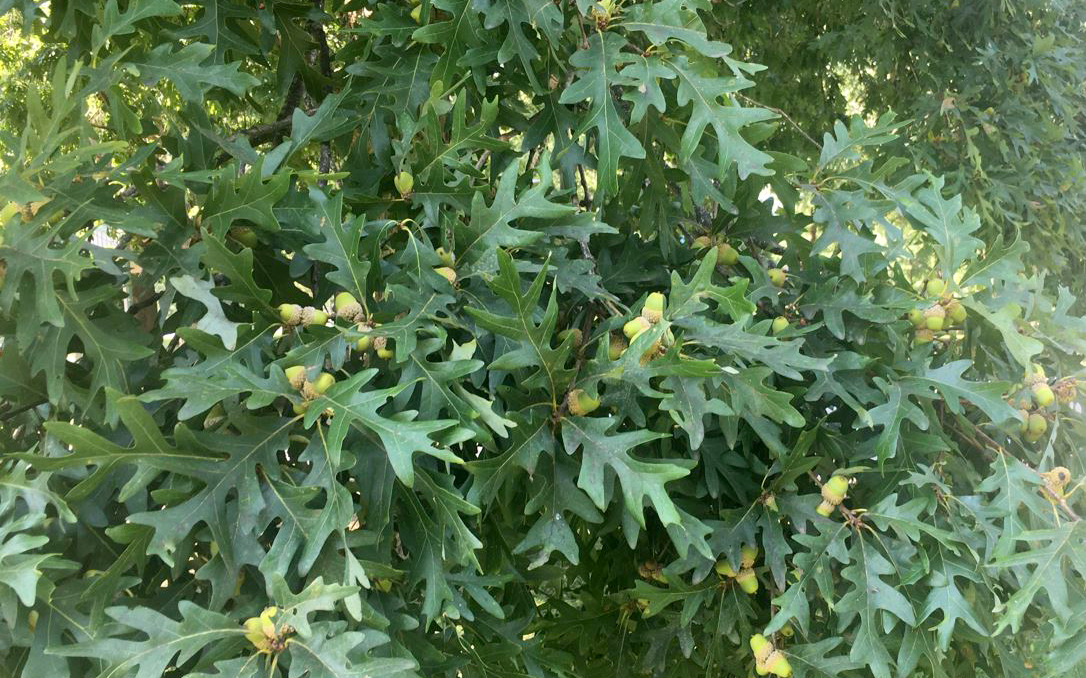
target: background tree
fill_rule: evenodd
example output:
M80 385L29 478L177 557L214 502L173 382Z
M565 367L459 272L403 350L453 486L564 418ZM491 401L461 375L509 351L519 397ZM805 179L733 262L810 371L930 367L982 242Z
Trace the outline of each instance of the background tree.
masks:
M395 676L772 675L823 676L1074 675L1086 659L1081 407L1078 398L1086 331L1069 288L1031 272L1055 258L982 213L1004 197L972 185L965 200L923 158L922 144L867 91L850 96L879 114L839 121L816 105L769 95L786 66L730 47L756 43L746 11L694 0L631 3L429 0L413 5L330 0L6 2L5 104L2 128L0 342L0 668L8 676ZM874 18L867 37L893 40Z

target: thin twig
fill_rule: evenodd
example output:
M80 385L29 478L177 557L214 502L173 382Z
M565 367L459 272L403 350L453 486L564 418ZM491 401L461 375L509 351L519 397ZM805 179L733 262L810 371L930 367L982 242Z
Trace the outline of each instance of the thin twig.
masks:
M781 116L786 120L806 139L818 148L822 146L814 138L809 135L785 112L782 109L761 103L747 96L737 92L735 95L749 103L766 109L774 112Z

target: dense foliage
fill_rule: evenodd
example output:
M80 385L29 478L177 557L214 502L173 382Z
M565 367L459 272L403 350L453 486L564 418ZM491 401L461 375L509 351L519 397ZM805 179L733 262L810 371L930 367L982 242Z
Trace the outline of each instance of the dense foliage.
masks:
M1056 676L1082 672L1086 656L1086 564L1080 391L1086 331L1074 297L1009 223L981 214L927 167L890 112L810 131L818 152L791 152L795 126L744 93L781 75L729 47L751 41L720 21L731 5L705 1L423 0L417 5L338 0L142 0L2 2L6 22L23 31L28 69L48 72L12 85L2 129L0 342L0 674L16 676L310 676L750 676Z
M737 37L742 53L769 68L747 94L762 103L783 109L797 127L782 129L780 140L789 151L805 156L817 152L817 144L806 138L828 128L848 108L869 116L891 110L912 121L894 151L912 159L916 167L945 175L948 190L960 193L982 218L981 233L986 240L1000 233L1012 238L1019 230L1032 247L1037 271L1044 269L1081 298L1086 291L1086 236L1080 222L1086 203L1086 6L1077 0L972 0L965 2L934 2L930 0L843 0L831 3L814 0L802 2L742 2L717 4L710 33Z

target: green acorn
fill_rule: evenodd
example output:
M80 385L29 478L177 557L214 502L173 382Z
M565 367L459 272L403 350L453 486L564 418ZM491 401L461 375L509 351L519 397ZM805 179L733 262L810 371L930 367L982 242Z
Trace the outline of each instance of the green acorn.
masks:
M300 323L305 325L312 326L322 326L326 324L329 316L324 311L308 306L301 309Z
M306 380L306 368L303 366L292 366L284 370L286 376L291 386L299 391L302 388Z
M937 297L943 294L946 288L946 283L941 279L936 278L931 280L927 283L926 290L927 295L931 297Z
M640 315L624 324L623 331L624 334L631 342L644 331L650 328L652 323Z
M737 264L739 257L739 253L734 247L727 243L722 243L717 246L717 261L722 264L731 266Z
M934 339L934 334L931 330L924 328L916 330L914 338L916 344L924 344L931 343Z
M318 394L323 394L336 382L335 378L332 374L325 372L321 372L313 383L312 388Z
M304 415L308 409L309 403L306 401L301 401L303 402L293 403L292 407L294 414L299 415Z
M707 249L712 246L712 239L708 236L702 235L695 238L693 242L693 247L696 249Z
M1045 382L1041 381L1036 383L1030 388L1034 399L1039 407L1043 408L1047 407L1053 403L1055 399L1055 394L1049 385Z
M421 5L413 7L410 13L411 18L417 23L421 23ZM400 174L405 174L404 172ZM400 192L403 193L403 191Z
M838 504L842 502L846 496L849 485L848 477L841 475L834 475L822 486L822 495L824 499Z
M641 313L641 317L654 324L661 319L665 305L665 296L659 292L653 292L648 295Z
M916 308L909 311L907 316L910 322L916 327L921 327L925 325L925 320L923 312L921 309Z
M564 343L568 337L572 337L571 344L573 348L579 348L582 342L582 331L578 328L569 328L562 331L557 335L560 342Z
M622 336L615 333L610 333L609 337L608 356L611 361L614 361L619 359L628 346L628 344Z
M371 347L372 343L372 337L368 336L363 336L357 341L356 346L356 350L360 352L365 352Z
M581 389L573 389L567 394L566 401L567 408L572 415L579 416L584 416L591 413L599 407L600 403L599 399L593 397Z
M348 292L339 292L334 299L334 306L337 317L342 318L348 322L356 322L362 318L364 314L363 308L352 294Z
M772 285L776 287L782 287L785 285L787 278L786 274L781 268L770 268L767 272L768 277Z
M759 587L759 582L752 568L744 568L736 575L735 580L743 591L748 594L753 594L757 592Z
M434 272L442 276L448 281L450 285L454 285L457 280L457 275L455 270L450 267L445 266L433 268Z
M967 311L963 304L956 300L952 300L946 307L946 315L954 325L959 325L965 321L967 317Z
M413 175L409 172L405 170L400 172L394 179L394 184L396 188L403 197L409 196L413 191L414 182ZM412 18L419 22L420 7L416 7L412 12Z
M230 230L231 237L243 245L251 249L256 247L259 241L255 232L251 229L247 227L237 227Z
M788 678L792 673L791 667L786 657L779 651L774 650L765 661L766 670L771 673L782 678Z
M715 562L714 569L718 575L733 578L737 575L737 573L725 557Z
M778 316L772 321L771 330L772 334L776 335L786 330L789 326L789 322L787 318L783 316Z
M763 663L774 650L773 644L762 634L755 634L750 639L749 643L755 657L757 663Z
M741 546L741 567L745 569L752 568L755 562L759 552L759 549L755 546Z
M277 309L280 320L285 325L290 326L294 326L301 323L303 310L299 305L293 304L280 304Z
M393 357L394 353L392 349L388 347L388 338L383 336L373 337L372 345L378 358L385 359L389 359Z
M455 258L454 254L443 247L438 247L434 252L445 266L452 267L455 262Z
M1027 434L1039 437L1045 433L1047 429L1047 421L1045 417L1037 412L1029 415L1027 426Z
M943 330L946 313L942 306L937 304L932 306L924 311L925 325L928 330L937 331Z

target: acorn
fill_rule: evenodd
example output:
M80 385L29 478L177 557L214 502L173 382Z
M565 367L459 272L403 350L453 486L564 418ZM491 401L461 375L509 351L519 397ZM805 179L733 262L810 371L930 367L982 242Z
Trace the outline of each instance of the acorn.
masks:
M842 475L833 475L823 486L821 490L822 497L828 501L837 504L841 503L846 496L849 485L849 481L847 477Z
M1056 397L1060 403L1065 404L1072 402L1077 398L1077 380L1073 377L1067 377L1056 382L1053 388Z
M1045 433L1047 429L1047 421L1043 415L1036 413L1034 413L1029 416L1027 427L1027 435L1031 435L1039 437Z
M1034 384L1031 388L1033 397L1039 407L1043 408L1047 407L1053 403L1055 399L1055 395L1052 389L1047 383L1042 381Z
M925 325L928 330L935 331L939 331L943 329L946 312L941 305L936 304L924 311Z
M414 179L412 174L405 170L397 174L394 178L394 186L403 197L406 197L413 192ZM412 12L412 17L418 23L421 7L416 7Z
M774 650L773 644L762 634L755 634L750 639L749 643L755 657L757 663L762 664L767 659Z
M364 336L357 340L356 346L356 350L360 352L365 352L371 347L372 343L372 337L368 336Z
M916 308L909 311L907 316L910 322L916 327L921 327L925 325L925 320L923 312L921 309Z
M230 230L231 237L243 245L249 248L255 248L258 243L258 238L255 232L251 229L247 227L237 227Z
M712 239L708 236L703 235L696 237L693 241L693 247L696 249L707 249L712 246Z
M452 267L455 262L455 258L454 254L443 247L439 247L434 251L437 256L445 266Z
M920 345L930 343L934 340L934 333L928 329L925 328L916 330L914 337L915 343Z
M786 330L789 326L789 322L787 318L783 316L778 316L772 321L771 330L772 334L776 335Z
M610 333L609 336L608 357L612 361L618 360L628 346L627 342L621 335L614 333Z
M386 360L391 359L394 355L394 351L391 349L384 348L386 349L377 349L375 352L378 358Z
M787 658L779 651L775 650L768 657L764 663L769 673L771 673L782 678L787 678L791 676L792 670Z
M1026 434L1028 431L1028 427L1030 414L1028 410L1024 409L1018 409L1018 415L1021 421L1019 430L1021 434Z
M572 347L577 348L581 346L582 340L582 331L578 328L569 328L562 331L557 335L560 342L564 343L568 337L572 337L571 343Z
M387 578L376 578L373 583L376 590L386 593L390 592L392 588L392 581Z
M786 274L781 268L770 268L767 272L768 277L772 285L776 287L783 287L785 284L787 279Z
M388 347L388 338L383 336L373 337L372 345L377 356L382 359L388 359L392 358L394 354L393 350Z
M413 7L410 13L411 18L417 23L421 23L421 5ZM401 193L404 194L405 193L401 188ZM400 173L403 175L408 173ZM411 176L408 174L409 178Z
M298 365L286 368L284 372L291 386L296 389L300 390L306 382L306 367Z
M450 285L454 285L457 280L457 276L456 272L453 268L446 266L433 268L434 272L442 276L448 281Z
M332 374L322 371L312 385L313 390L318 394L323 394L336 382L335 378Z
M659 292L653 292L648 295L640 316L654 324L661 319L665 305L665 296Z
M301 402L293 403L292 407L294 414L299 415L304 415L308 409L309 404L306 400Z
M280 304L277 308L278 314L281 321L284 325L293 326L300 324L302 320L303 309L298 304Z
M581 389L574 389L568 392L566 399L566 404L570 413L576 416L583 416L589 414L598 408L600 404L599 399L593 397Z
M956 300L952 300L946 307L946 315L953 324L957 325L963 323L967 317L967 311L963 304Z
M752 568L744 568L736 575L735 580L743 591L748 594L753 594L757 592L759 587L759 582Z
M348 292L339 292L334 299L334 306L337 317L342 318L348 322L356 322L363 317L364 312L362 307L354 296Z
M929 281L926 286L926 292L929 297L936 297L942 295L946 288L946 283L942 279L936 278Z
M745 569L752 568L755 562L759 552L759 549L755 546L743 546L741 549L741 567Z
M301 324L312 326L322 326L326 324L329 316L324 311L308 306L301 309Z
M722 558L715 563L714 568L718 575L733 578L737 575L737 573L726 558Z
M720 263L731 266L737 264L739 257L739 253L734 247L727 243L722 243L717 246L717 261Z
M651 324L648 320L641 316L639 316L625 323L623 327L623 333L631 342L644 331L650 328Z

